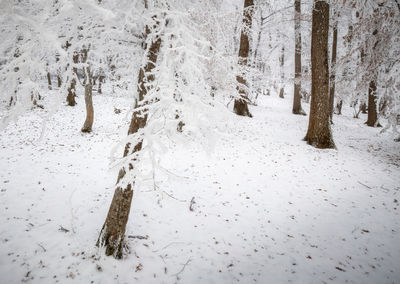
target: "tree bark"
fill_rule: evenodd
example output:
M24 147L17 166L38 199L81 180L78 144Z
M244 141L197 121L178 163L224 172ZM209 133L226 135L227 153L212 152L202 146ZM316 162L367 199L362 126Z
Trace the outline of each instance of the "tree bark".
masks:
M249 31L252 25L252 20L254 5L254 0L244 0L243 21L243 27L241 32L239 54L239 65L246 66L249 53ZM239 94L241 98L239 99L235 99L234 106L234 112L238 115L252 117L247 104L248 97L247 90L248 85L244 77L239 74L236 78L239 86L238 87Z
M301 55L302 46L301 33L301 23L300 19L301 15L301 0L295 0L295 72L294 91L293 104L292 113L295 114L307 115L302 108L301 103L301 80L302 76Z
M94 111L92 99L92 81L90 69L89 67L86 67L85 76L86 76L85 83L85 96L86 114L86 118L83 126L81 130L83 132L84 132L88 133L92 131L92 127L94 118Z
M329 75L328 52L329 15L329 5L327 2L320 0L315 0L312 15L312 38L311 53L312 75L312 91L310 112L308 130L304 139L309 144L319 148L335 148L335 145L332 136L329 119Z
M75 98L76 96L76 80L74 77L71 81L70 86L68 89L67 101L69 106L75 106L76 104ZM74 52L73 59L74 64L78 63L79 59L79 54L76 52ZM74 66L73 68L73 72L77 77L77 70Z
M133 193L133 188L135 181L130 181L126 187L118 186L120 180L125 176L126 172L124 168L119 171L117 185L112 202L110 206L106 220L103 226L96 244L98 246L104 246L106 255L112 255L118 259L122 258L122 252L124 241L125 232L130 210ZM145 85L154 80L154 75L151 73L156 64L161 44L161 38L158 37L153 40L147 53L147 64L139 70L138 83L138 98L135 108L142 106L140 105L148 91ZM128 132L129 135L136 133L141 129L145 127L147 120L147 113L142 110L134 110ZM132 148L130 142L125 145L124 156L138 152L142 149L142 140ZM134 166L130 163L128 171L132 171ZM150 34L150 30L146 28L146 34Z
M49 72L47 72L48 87L49 90L52 90L52 87L51 76Z
M285 61L284 53L285 49L284 46L282 46L281 51L281 55L279 59L280 63L281 81L281 86L279 94L279 97L283 99L284 97L284 80L285 76L284 71L284 59Z
M333 113L334 105L335 85L335 75L336 70L335 69L337 53L337 33L338 35L337 27L337 23L336 21L333 27L333 35L332 48L331 69L330 83L329 96L329 112L330 122L333 123Z
M377 109L376 98L377 100L376 91L376 84L375 80L371 80L369 85L368 94L368 118L366 123L368 126L375 127L377 122Z
M377 98L376 92L377 88L376 83L377 74L375 73L374 73L369 85L368 94L368 117L366 122L364 123L371 127L375 127L376 126L381 127L377 120L378 119L377 114L377 106L376 102ZM375 29L372 33L375 39L374 46L373 44L372 51L374 52L379 42L377 38L378 30L379 29Z
M98 91L97 89L98 94L102 94L102 83L104 79L104 76L100 75L98 81Z

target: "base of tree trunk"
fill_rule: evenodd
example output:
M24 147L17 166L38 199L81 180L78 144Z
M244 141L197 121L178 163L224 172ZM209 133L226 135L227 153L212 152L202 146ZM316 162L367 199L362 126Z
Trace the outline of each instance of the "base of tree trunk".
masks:
M81 132L85 133L89 133L92 132L92 127L88 125L84 125L81 130Z
M308 144L313 146L317 148L324 149L336 149L336 147L331 137L321 137L318 139L313 139L309 137L308 138L308 134L304 139Z
M252 115L249 110L248 107L248 105L246 101L240 99L236 99L234 103L234 111L237 115L244 116L252 117Z
M383 126L379 123L376 124L376 121L371 121L367 120L364 124L368 125L366 126L375 127L381 127Z
M75 96L76 95L69 95L68 94L67 99L68 106L74 106L76 105Z
M129 215L133 193L133 191L129 183L126 189L116 188L113 199L105 222L103 226L96 244L96 246L105 248L105 254L108 256L113 255L117 259L121 259L123 255L124 242L125 230Z
M305 116L307 115L305 111L301 108L299 109L294 109L293 108L292 113L296 115L301 115Z

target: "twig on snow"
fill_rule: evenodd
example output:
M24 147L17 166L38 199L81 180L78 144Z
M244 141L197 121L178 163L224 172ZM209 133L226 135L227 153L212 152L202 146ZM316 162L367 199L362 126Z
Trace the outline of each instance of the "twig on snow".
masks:
M364 184L359 181L358 182L358 183L368 188L369 189L373 189L371 187L365 184Z
M172 276L176 276L178 278L180 274L184 271L185 267L190 263L191 259L192 258L189 258L186 263L185 263L180 271L172 275Z

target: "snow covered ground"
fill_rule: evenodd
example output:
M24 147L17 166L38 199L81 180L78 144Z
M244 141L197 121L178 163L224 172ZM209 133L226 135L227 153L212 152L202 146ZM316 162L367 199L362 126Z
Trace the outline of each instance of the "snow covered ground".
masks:
M126 115L131 102L126 99L95 95L94 99L95 113L94 133L85 135L79 132L85 118L83 97L79 98L77 107L61 107L49 123L44 138L40 141L41 123L33 113L21 117L17 123L11 123L0 137L0 283L245 283L400 283L400 144L393 141L390 132L379 135L379 130L364 126L365 117L353 119L350 108L344 108L344 115L334 117L333 132L337 150L322 150L313 148L302 141L307 129L308 117L291 115L291 98L261 97L258 106L250 108L255 118L250 119L232 115L227 132L219 138L213 153L204 153L200 147L172 147L162 160L162 165L171 172L169 179L159 178L155 188L152 183L142 183L135 192L126 235L130 253L123 261L107 257L94 246L111 202L118 169L109 169L110 149L126 135L130 117ZM114 114L114 106L123 109L121 114Z

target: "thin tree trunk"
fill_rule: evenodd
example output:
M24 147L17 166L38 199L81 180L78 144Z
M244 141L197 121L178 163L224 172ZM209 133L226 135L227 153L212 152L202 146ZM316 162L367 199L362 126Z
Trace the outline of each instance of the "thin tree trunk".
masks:
M48 87L49 90L52 90L52 87L51 76L49 72L47 72Z
M295 72L294 91L293 104L292 113L295 114L307 115L302 108L301 103L301 80L302 76L301 55L302 46L301 33L301 23L300 19L301 13L301 0L295 0Z
M239 64L246 67L249 53L249 41L248 32L252 25L252 18L254 6L253 0L244 0L243 21L243 28L241 32L239 54ZM234 106L234 112L238 115L252 117L247 104L248 97L247 90L248 85L244 77L239 74L236 78L239 84L238 89L241 99L235 99ZM244 30L246 28L247 32Z
M86 76L85 83L85 96L86 114L86 118L83 126L81 130L82 132L86 132L88 133L92 131L92 127L94 118L94 111L92 99L92 81L90 69L89 67L86 67L85 76Z
M130 210L133 193L133 188L135 181L131 181L124 187L118 186L120 180L124 177L126 173L125 169L121 169L118 174L117 185L112 202L110 206L106 220L102 228L96 246L104 246L106 255L112 255L116 258L122 258L122 248L123 248L125 232ZM135 107L139 107L148 91L146 85L150 82L154 81L154 77L151 73L156 65L157 59L161 44L161 38L159 37L152 42L147 54L147 62L145 66L139 70L138 83L138 100ZM147 112L138 110L133 112L131 123L129 128L128 135L136 133L141 129L145 127L147 120ZM133 154L140 151L142 147L142 140L133 147L130 143L125 144L124 157L130 154ZM133 170L134 165L130 164L129 171ZM146 34L150 34L150 30L146 28Z
M341 100L337 103L336 107L337 105L337 112L338 110L337 114L340 115L342 114L342 110L343 100Z
M57 77L57 84L58 88L60 88L62 83L61 78L58 74Z
M102 94L102 82L104 78L105 77L100 75L98 81L98 94Z
M335 22L333 29L332 53L331 64L330 88L329 91L329 110L330 122L333 123L333 112L334 106L335 86L335 75L336 70L335 70L337 51L337 33L338 35L337 26L337 22Z
M332 136L329 119L329 75L328 52L329 15L329 5L327 2L320 0L315 0L312 15L312 34L311 53L312 75L312 89L310 113L308 130L304 140L310 144L318 148L333 148L335 147Z
M284 98L284 76L285 78L284 69L284 53L285 49L284 46L282 46L281 51L280 63L281 81L281 86L280 90L279 95L280 98Z

